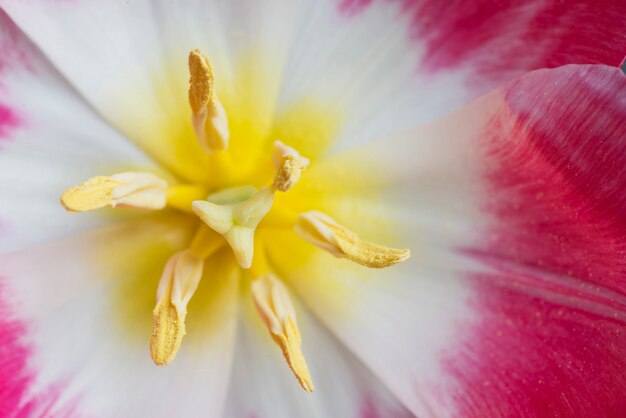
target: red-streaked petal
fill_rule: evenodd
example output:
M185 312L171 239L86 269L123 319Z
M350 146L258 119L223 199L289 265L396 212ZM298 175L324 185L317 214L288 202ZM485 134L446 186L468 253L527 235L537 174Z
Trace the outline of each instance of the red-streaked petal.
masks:
M312 165L300 184L298 193L324 186L324 200L319 208L366 237L375 235L386 222L398 222L398 246L404 237L413 257L406 262L364 278L351 273L344 264L315 249L308 256L312 263L327 263L317 276L303 268L289 276L289 283L323 322L383 380L411 411L420 416L489 417L512 416L619 416L626 406L623 388L626 381L626 194L626 77L618 68L603 66L569 66L533 72L500 88L449 117L384 140L367 149L337 157L318 167ZM270 249L270 255L279 268L288 266L296 245ZM346 196L346 188L333 186L351 181L357 186ZM368 205L368 199L383 195L384 201ZM370 222L354 222L370 215Z
M483 134L482 139L489 163L482 167L491 198L484 208L495 218L488 239L479 249L494 262L512 262L530 269L539 269L556 275L573 277L585 282L599 285L626 295L626 145L626 78L619 69L603 67L568 67L558 71L533 73L509 84L504 92L509 114L501 112L492 119Z
M626 35L623 24L626 13L626 4L618 0L588 0L574 3L545 0L502 1L490 0L457 0L445 2L434 0L402 0L395 2L400 14L410 17L406 35L415 41L416 46L427 49L419 66L430 72L442 71L465 67L471 80L483 89L493 88L498 84L531 70L542 68L552 68L568 64L597 64L618 65L626 50ZM355 19L368 8L380 5L383 1L373 0L341 0L338 11Z
M535 73L509 84L505 90L506 110L495 115L483 132L482 143L486 153L483 175L491 197L483 208L493 218L485 239L469 252L492 268L491 272L472 275L475 296L471 301L479 318L464 325L464 337L459 350L451 349L446 363L460 384L456 400L463 416L620 416L626 408L626 360L626 192L626 78L619 69L588 67L575 71L571 67L557 71Z
M145 0L129 3L118 0L102 3L77 1L70 4L45 0L29 2L3 0L1 4L76 87L103 115L165 165L185 178L201 178L203 158L191 132L185 131L189 117L186 101L187 76L184 59L190 49L201 47L212 59L220 87L238 98L227 108L231 125L251 122L254 132L289 135L289 131L307 130L311 138L333 136L336 151L440 117L504 82L535 68L576 62L618 64L626 51L626 40L620 25L626 6L618 0L572 4L538 0L494 5L490 2L388 1L356 1L358 7L339 0L288 2L220 2L156 3ZM318 117L298 118L312 106L329 112ZM325 149L330 141L326 138L315 145ZM239 77L252 67L255 77ZM235 131L231 146L241 143ZM74 40L74 33L82 33L81 43ZM183 154L187 164L176 164ZM272 122L278 122L276 132L272 132Z
M51 382L44 387L34 391L32 389L37 378L37 371L33 369L30 360L33 348L23 341L28 332L28 325L14 317L11 302L11 293L7 289L5 278L0 277L0 341L3 341L0 345L0 415L8 417L25 418L36 416L48 416L53 412L66 417L75 417L75 403L78 399L65 400L65 404L61 406L59 400L65 390L65 384L61 381Z
M458 0L450 1L428 0L332 0L306 2L285 72L285 80L281 102L288 112L288 106L307 94L319 97L344 117L336 149L343 149L441 117L504 83L531 70L574 63L599 63L617 66L626 52L626 34L623 23L626 12L626 3L620 0L584 1L575 3L546 0L503 1L485 0Z

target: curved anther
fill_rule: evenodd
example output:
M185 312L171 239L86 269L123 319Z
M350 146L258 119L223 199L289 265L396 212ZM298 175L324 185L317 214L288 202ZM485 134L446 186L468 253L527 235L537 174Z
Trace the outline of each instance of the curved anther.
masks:
M166 205L168 185L166 181L150 173L136 172L124 172L108 176L99 176L93 177L84 182L65 191L61 199L62 204L66 210L73 212L80 212L94 210L108 206L113 207L119 206L153 210L163 209Z
M308 392L314 392L314 387L307 364L301 349L302 341L297 323L295 310L287 289L282 282L269 273L258 278L252 282L252 294L258 313L274 340L280 348L291 370L304 390Z
M197 49L190 52L188 61L190 76L189 101L192 111L192 124L200 145L209 153L218 150L223 150L227 148L229 139L229 132L227 115L222 105L217 98L213 71L208 58Z
M356 233L339 224L335 220L320 212L310 211L299 215L295 231L300 237L340 258L345 258L370 268L381 268L388 267L406 260L410 257L410 249L397 249L382 246L361 240Z

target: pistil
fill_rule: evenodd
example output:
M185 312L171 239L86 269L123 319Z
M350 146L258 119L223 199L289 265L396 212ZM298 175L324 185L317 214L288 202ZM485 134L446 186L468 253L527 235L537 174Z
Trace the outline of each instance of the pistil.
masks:
M275 145L274 160L277 169L273 184L262 188L252 196L241 202L229 203L234 198L230 195L237 196L251 192L250 186L228 189L212 196L207 200L196 201L192 203L193 210L204 223L224 237L231 247L237 261L242 268L247 269L252 265L254 253L254 234L258 225L270 210L274 201L274 191L286 192L291 189L300 178L302 172L308 164L308 159L301 156L296 150L277 141ZM229 197L224 201L225 195Z
M238 263L244 269L251 267L254 251L254 234L258 225L271 208L274 198L273 193L270 188L264 187L247 200L238 203L222 205L207 201L193 201L193 210L204 223L224 237L231 247Z
M265 256L265 236L254 238L258 227L272 209L276 193L289 191L298 183L310 161L293 148L280 141L273 143L272 160L276 170L273 179L258 189L250 185L222 189L207 196L212 187L235 182L252 170L236 158L238 153L217 152L227 149L230 136L227 115L216 94L214 74L209 59L198 50L190 51L188 64L190 75L189 98L195 135L205 151L218 154L210 158L212 174L217 173L210 183L170 185L164 180L152 174L140 172L127 172L106 176L97 176L67 190L60 199L67 211L80 212L107 207L124 206L154 210L166 207L194 213L203 221L187 248L173 254L167 262L160 277L153 314L153 327L149 350L155 364L165 366L175 359L186 331L187 306L197 289L204 272L205 260L215 255L223 245L229 245L239 266L247 270L246 277L252 277L251 290L254 303L263 323L278 346L293 373L304 390L311 393L315 388L302 350L302 341L294 306L286 286L272 271L272 263ZM362 240L357 234L323 213L314 211L299 214L287 204L271 213L262 226L270 232L274 229L295 227L295 232L303 239L329 252L336 257L345 258L370 268L388 267L410 258L410 250L386 247ZM267 166L266 159L256 172L260 178L265 178Z

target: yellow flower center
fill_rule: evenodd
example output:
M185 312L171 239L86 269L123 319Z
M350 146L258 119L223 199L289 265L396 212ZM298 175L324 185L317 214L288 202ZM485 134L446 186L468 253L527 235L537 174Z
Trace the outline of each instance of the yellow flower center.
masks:
M289 137L278 137L280 130L274 132L271 148L251 167L248 159L239 152L229 152L229 146L245 147L246 137L231 136L228 114L217 96L216 79L208 58L195 49L189 55L189 87L188 98L191 111L191 123L197 142L207 155L207 171L216 174L210 181L172 184L154 174L137 171L94 177L67 190L60 199L67 211L82 212L108 207L129 207L151 211L169 208L196 215L201 221L194 238L185 249L172 255L163 270L157 291L157 301L153 311L153 326L150 348L152 358L157 365L165 365L173 361L181 345L186 329L187 306L197 289L204 272L204 263L211 257L224 257L227 252L219 250L229 246L236 262L249 276L251 294L261 320L280 349L303 390L312 392L314 387L302 349L302 340L289 290L267 260L257 233L264 228L270 239L275 228L291 230L305 241L338 258L343 258L369 268L384 268L405 260L410 256L409 250L389 248L362 240L358 235L315 207L294 214L294 208L278 203L277 194L290 195L312 162L291 145Z

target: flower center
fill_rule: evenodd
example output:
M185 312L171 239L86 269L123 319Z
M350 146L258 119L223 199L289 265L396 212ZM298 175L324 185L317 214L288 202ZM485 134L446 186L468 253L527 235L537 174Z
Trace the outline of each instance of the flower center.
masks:
M273 209L276 193L287 193L297 185L310 162L295 149L274 138L271 160L275 175L259 188L258 178L251 178L248 185L226 185L209 193L204 184L171 184L151 173L129 172L94 177L66 191L61 198L62 205L70 212L82 212L108 207L129 207L151 211L171 208L194 214L202 221L187 248L172 255L163 270L157 290L157 302L153 312L153 328L150 346L151 356L156 364L162 366L173 361L183 341L188 304L194 294L203 275L205 261L214 256L225 246L230 247L235 260L252 278L251 293L260 318L281 351L302 388L311 393L314 387L301 347L302 341L294 308L289 291L268 263L263 251L255 251L258 243L255 237L258 229L275 225L290 228L301 238L334 256L371 268L389 267L410 257L410 250L389 248L361 240L356 233L341 225L328 215L314 210L288 215ZM191 123L197 140L205 152L212 155L215 166L237 171L237 161L229 160L228 150L230 137L227 113L218 98L215 78L209 60L195 49L189 55L190 84L188 97L191 110Z

